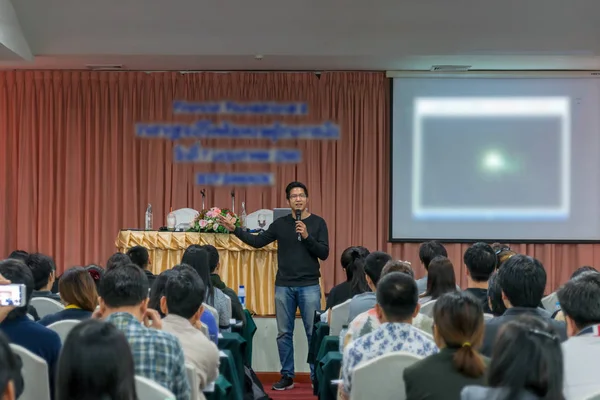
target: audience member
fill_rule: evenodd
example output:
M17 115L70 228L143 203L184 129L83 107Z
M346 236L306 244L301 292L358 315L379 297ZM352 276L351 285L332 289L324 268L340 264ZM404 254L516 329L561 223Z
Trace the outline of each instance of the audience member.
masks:
M490 277L488 284L488 304L490 309L493 316L496 317L503 315L506 310L506 307L503 300L502 290L500 287L498 279L498 273L496 270Z
M106 264L106 268L105 271L107 271L119 265L127 264L131 263L131 259L127 255L123 253L117 252L112 255L108 260Z
M419 301L420 304L424 304L430 301L435 300L445 293L456 291L456 282L454 270L452 262L446 257L438 256L429 262L428 273L427 290L420 296Z
M600 274L589 269L578 274L559 289L557 293L561 308L566 320L568 340L562 344L565 372L564 388L566 399L585 399L596 393L600 392L600 384L594 367L600 357Z
M206 287L206 295L205 302L209 305L213 307L218 311L219 321L219 328L226 331L230 330L230 323L232 315L232 308L230 299L219 289L212 286L210 276L210 272L208 252L199 245L191 245L185 251L182 258L181 263L189 265L196 270Z
M10 259L14 259L19 260L25 263L29 254L28 252L21 250L14 250L16 251L12 251L10 255L7 257Z
M53 259L46 255L39 253L28 254L26 262L32 273L34 280L34 290L32 296L33 298L40 297L49 298L60 302L60 296L51 291L55 281L56 267Z
M230 298L231 302L232 318L238 321L242 321L245 325L246 318L244 312L244 308L241 303L237 294L234 290L226 286L226 285L221 279L219 274L220 268L220 257L218 251L214 246L208 244L203 246L208 255L211 285L221 291Z
M344 352L342 370L343 384L340 388L342 397L348 398L352 389L352 374L355 368L361 364L384 354L399 351L409 352L423 357L438 353L438 347L420 330L412 326L412 320L419 312L418 299L418 290L414 279L405 273L394 272L388 274L382 278L377 287L377 302L376 307L378 319L383 323L378 329L348 344Z
M560 338L550 323L531 314L521 316L508 322L500 332L494 348L487 376L487 387L477 386L467 386L462 390L461 400L563 400L563 359L560 344ZM506 265L499 270L504 269Z
M141 246L134 246L128 250L126 254L130 259L132 263L140 267L144 272L148 280L149 287L153 287L152 286L156 277L149 268L151 266L151 262L148 251L145 247Z
M435 342L441 352L428 357L405 369L403 377L405 382L407 400L418 400L422 399L437 400L445 400L460 399L462 388L468 385L481 385L485 383L484 375L486 366L483 358L477 350L481 345L483 340L484 326L483 312L481 304L478 299L465 292L454 291L444 294L436 301L433 311L434 326L433 330ZM430 384L432 377L436 377L435 385Z
M370 289L366 279L364 268L364 260L369 255L369 251L363 247L354 246L346 248L341 256L340 262L346 276L346 280L332 288L326 300L326 309L330 310L335 306L341 304L355 296L369 291Z
M496 264L497 268L500 268L504 262L513 256L517 254L516 252L512 251L510 247L505 244L495 243L491 246L495 253L497 261Z
M109 400L137 400L134 371L134 362L131 350L123 333L110 323L94 319L89 319L75 326L69 334L65 342L58 362L57 375L56 400Z
M552 320L548 313L543 312L537 308L543 296L546 283L546 273L542 264L537 259L523 255L515 255L506 261L499 270L498 277L504 303L507 309L502 316L486 321L485 335L482 353L487 356L491 356L494 343L499 331L502 326L524 314L529 314L541 318L553 326L562 340L566 340L566 325L562 322Z
M20 358L13 352L5 335L1 333L0 334L0 399L5 400L17 400L23 392L24 388L24 383L22 375L22 363Z
M384 252L376 251L369 254L365 259L364 270L365 268L366 279L371 291L356 295L351 300L349 307L349 312L348 323L349 323L360 314L373 308L377 301L375 291L383 268L388 261L392 260L391 256Z
M83 267L75 267L68 270L64 273L59 281L59 289L61 300L65 305L65 309L54 314L47 315L40 320L39 323L46 326L62 320L83 320L91 317L98 304L98 296L93 279Z
M176 336L182 345L187 362L193 365L199 381L200 398L205 399L202 391L210 383L215 381L218 376L219 359L220 355L217 346L213 343L201 332L200 317L204 310L202 305L205 294L204 285L195 270L190 268L179 270L168 279L165 290L165 294L161 300L161 308L166 317L162 320L163 330Z
M468 248L464 254L463 260L467 270L467 288L465 291L475 296L481 302L484 313L492 314L488 302L488 284L490 277L495 270L497 265L497 260L496 255L492 247L485 243L479 242Z
M96 287L96 290L98 290L99 285L102 278L104 274L104 270L101 266L92 264L89 265L85 267L85 268L88 273L92 278Z
M99 315L113 324L124 333L133 353L136 374L152 380L170 390L178 400L182 399L186 400L190 399L190 388L187 379L183 349L176 337L160 330L162 326L159 314L155 311L147 308L148 302L148 282L145 272L134 264L123 264L108 270L100 283L99 298L100 305Z
M45 360L48 366L49 378L49 382L51 393L54 393L54 380L56 363L58 359L61 347L61 340L57 333L31 320L27 316L27 306L22 306L12 310L0 324L0 329L8 338L10 342L23 347ZM23 262L12 259L8 259L0 262L0 274L14 284L24 284L26 291L26 305L31 301L34 286L34 280L32 272Z
M448 257L447 251L443 245L436 241L429 241L421 244L419 251L419 255L420 261L424 267L426 271L426 276L416 281L419 293L423 293L427 290L428 272L430 262L436 257L439 256Z
M582 266L573 272L570 278L571 279L573 279L580 275L584 273L591 272L596 272L597 274L598 270L597 269L591 266Z

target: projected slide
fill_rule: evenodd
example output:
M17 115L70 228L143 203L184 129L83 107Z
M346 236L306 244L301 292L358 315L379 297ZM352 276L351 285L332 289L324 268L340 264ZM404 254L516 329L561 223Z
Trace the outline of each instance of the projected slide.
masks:
M600 108L598 81L591 79L557 80L553 79L396 79L394 85L392 155L392 237L396 239L505 240L600 240L600 221L598 190L600 184L599 163L598 116Z

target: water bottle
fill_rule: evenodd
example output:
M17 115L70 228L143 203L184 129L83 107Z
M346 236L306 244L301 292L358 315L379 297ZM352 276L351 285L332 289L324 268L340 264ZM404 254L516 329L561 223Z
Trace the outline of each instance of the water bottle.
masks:
M246 308L245 299L245 287L242 285L240 285L238 289L238 297L241 304L244 309Z
M149 203L145 214L145 230L149 231L152 230L153 230L153 224L152 207Z
M241 226L244 230L246 227L246 220L247 216L245 206L245 202L242 202L241 205L242 209L241 216Z
M555 311L557 311L561 310L560 304L558 300L555 304Z
M167 217L167 229L170 231L174 231L176 227L176 217L172 210L172 208L171 206L170 212Z
M339 350L343 355L344 350L344 346L346 334L348 333L348 325L343 325L343 327L339 335Z

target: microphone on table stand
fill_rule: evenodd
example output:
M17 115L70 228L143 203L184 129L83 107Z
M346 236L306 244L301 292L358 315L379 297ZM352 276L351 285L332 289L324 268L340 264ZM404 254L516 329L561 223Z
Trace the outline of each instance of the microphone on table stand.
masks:
M301 211L299 210L295 210L296 221L300 221L301 219ZM298 233L298 241L301 241L301 235L302 234Z

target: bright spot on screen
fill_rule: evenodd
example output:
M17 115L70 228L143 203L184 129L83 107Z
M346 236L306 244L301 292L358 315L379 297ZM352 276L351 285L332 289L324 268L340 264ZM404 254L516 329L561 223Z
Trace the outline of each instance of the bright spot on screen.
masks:
M483 165L484 169L493 172L499 171L503 170L506 164L504 157L500 152L496 151L489 151L484 155L483 160Z

